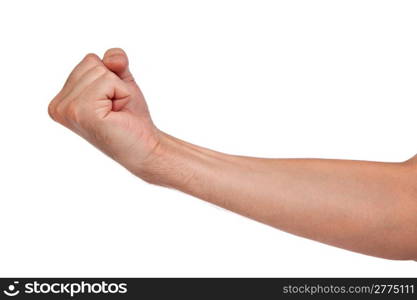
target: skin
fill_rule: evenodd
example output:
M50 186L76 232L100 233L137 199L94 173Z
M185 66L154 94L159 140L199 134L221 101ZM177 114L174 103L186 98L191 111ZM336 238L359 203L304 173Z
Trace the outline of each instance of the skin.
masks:
M153 123L143 95L128 69L128 59L123 49L115 48L107 50L102 60L96 54L89 54L74 68L62 89L51 102L48 111L53 119L81 136L136 175L150 183L177 189L240 214L291 233L338 247L366 254L390 259L417 260L417 159L413 158L401 163L314 159L266 159L228 155L193 145L173 137L159 130Z

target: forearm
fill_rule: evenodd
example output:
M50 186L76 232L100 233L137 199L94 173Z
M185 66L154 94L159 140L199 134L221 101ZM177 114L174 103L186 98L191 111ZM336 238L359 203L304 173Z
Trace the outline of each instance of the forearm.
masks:
M149 182L177 189L235 212L291 233L343 248L371 255L395 259L411 259L417 257L416 239L417 235L416 206L414 198L414 170L408 163L384 163L356 161L305 159L263 159L228 155L195 146L162 133L160 143L147 167L134 172Z

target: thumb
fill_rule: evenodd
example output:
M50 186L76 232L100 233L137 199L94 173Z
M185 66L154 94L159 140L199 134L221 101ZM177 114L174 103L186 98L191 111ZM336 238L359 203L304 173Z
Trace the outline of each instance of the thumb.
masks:
M102 60L105 66L111 71L118 75L120 79L121 79L127 83L134 83L134 79L129 69L129 63L128 58L124 50L120 48L111 48L106 51L104 55Z
M140 113L146 112L148 115L148 108L142 93L139 87L136 83L132 74L129 69L129 63L128 58L124 50L120 48L111 48L105 52L102 61L105 66L111 71L117 75L127 86L132 93L131 101L130 101L125 105L133 111ZM118 106L124 107L124 101L120 101L121 105ZM118 108L116 106L116 111Z

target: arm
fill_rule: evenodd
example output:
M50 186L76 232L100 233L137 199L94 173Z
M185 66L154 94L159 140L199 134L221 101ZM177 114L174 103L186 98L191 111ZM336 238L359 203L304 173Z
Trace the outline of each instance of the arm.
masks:
M52 102L49 108L50 115L56 120L79 134L123 165L139 177L151 183L174 188L248 217L291 233L357 252L392 259L417 259L417 167L413 160L402 163L386 163L355 161L308 159L264 159L229 155L213 151L190 144L170 136L160 131L153 125L144 100L127 67L127 58L121 49L114 49L107 52L102 61L94 55L87 56L74 70L63 89Z
M140 175L152 183L172 187L248 217L288 232L325 243L358 252L393 259L417 259L417 230L416 179L413 162L399 163L385 163L358 161L312 159L263 159L228 155L201 148L163 134L160 150L155 151L155 160L150 164L149 173Z

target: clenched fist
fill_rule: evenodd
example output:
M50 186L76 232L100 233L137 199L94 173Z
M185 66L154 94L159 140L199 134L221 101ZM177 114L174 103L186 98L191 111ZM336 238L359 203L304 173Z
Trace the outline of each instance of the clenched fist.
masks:
M159 132L153 124L144 98L128 68L128 58L122 49L115 48L107 51L102 60L96 54L88 54L74 69L69 76L63 88L50 103L48 109L50 116L55 120L78 134L129 169L137 168L145 163L159 143Z

